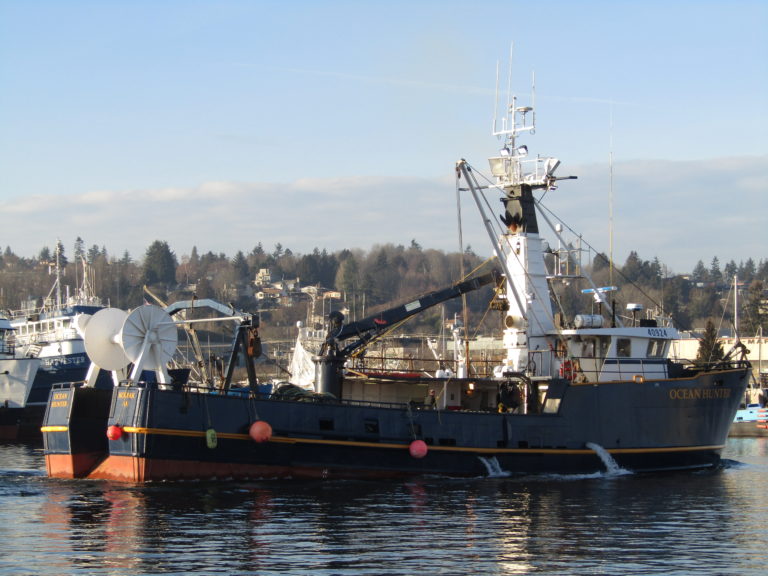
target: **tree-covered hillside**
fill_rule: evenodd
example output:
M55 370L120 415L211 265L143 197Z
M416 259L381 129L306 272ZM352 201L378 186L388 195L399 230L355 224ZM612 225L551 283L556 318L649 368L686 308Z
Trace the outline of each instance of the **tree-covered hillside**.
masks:
M105 247L87 247L80 237L71 251L60 244L42 249L36 258L19 258L9 245L0 254L0 308L19 309L23 302L33 300L40 305L51 289L56 258L63 272L63 286L72 294L83 282L85 269L93 291L112 306L128 309L142 304L148 298L142 289L145 285L166 302L192 296L213 298L261 315L263 327L275 333L291 331L297 320L306 320L311 297L293 298L290 306L283 300L259 299L257 279L261 271L268 271L270 284L299 294L301 289L314 286L337 294L323 302L321 310L344 309L351 318L359 318L456 282L473 271L488 271L495 263L485 262L470 250L463 254L424 249L414 240L409 246L385 244L368 250L348 249L333 253L317 248L310 254L298 254L278 244L269 253L260 242L250 250L230 255L194 250L179 257L165 241L155 240L138 260L127 253L112 256ZM708 320L723 330L730 329L733 317L733 278L738 277L740 334L753 335L766 326L765 288L768 281L768 261L749 258L739 263L731 261L722 266L715 255L707 266L700 260L690 274L669 275L658 259L644 260L633 251L624 263L611 266L604 254L592 259L588 266L597 286L616 286L620 289L613 294L619 314L632 302L671 316L679 330L703 329ZM493 289L487 288L467 296L469 334L495 334L501 325L500 312L489 309ZM585 285L576 280L557 279L553 284L566 317L591 307L591 297L580 292ZM409 330L434 333L463 310L460 299L421 314L409 322Z

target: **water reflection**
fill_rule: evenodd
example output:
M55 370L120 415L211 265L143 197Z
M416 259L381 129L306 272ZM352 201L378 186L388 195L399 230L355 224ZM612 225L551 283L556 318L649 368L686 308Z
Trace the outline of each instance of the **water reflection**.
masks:
M53 481L44 476L41 452L32 447L0 445L2 459L0 524L5 547L14 551L0 558L0 573L71 574L353 574L476 573L505 575L526 573L561 574L606 573L639 574L706 574L737 571L743 574L762 574L762 554L768 543L764 528L766 509L763 484L768 462L768 443L758 439L733 439L748 441L728 443L730 466L716 472L647 476L446 479L432 478L399 482L327 482L167 483L137 486L98 482Z

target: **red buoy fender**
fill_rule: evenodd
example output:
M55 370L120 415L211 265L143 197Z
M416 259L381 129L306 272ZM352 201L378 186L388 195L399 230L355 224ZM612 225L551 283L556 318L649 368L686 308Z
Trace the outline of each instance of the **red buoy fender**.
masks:
M249 430L249 435L254 442L261 443L266 442L272 437L272 428L268 422L259 420L252 423Z
M426 456L428 452L428 447L426 443L422 440L415 440L410 443L409 448L409 452L412 457L418 459L422 458Z
M110 425L107 429L106 434L109 440L119 440L123 434L123 430L120 426L116 425Z

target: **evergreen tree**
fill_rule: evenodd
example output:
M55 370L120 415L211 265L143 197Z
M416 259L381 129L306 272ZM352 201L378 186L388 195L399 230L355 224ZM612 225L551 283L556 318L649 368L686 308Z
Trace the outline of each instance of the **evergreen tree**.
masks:
M63 244L59 239L57 242L55 250L55 254L57 258L60 268L63 269L67 266L68 262L65 252Z
M750 283L746 300L742 308L743 313L739 318L740 332L748 336L756 335L762 326L764 328L765 319L761 311L761 303L763 299L764 285L762 281L755 280Z
M717 333L714 325L711 320L708 320L706 325L704 334L700 342L698 351L696 361L700 363L715 362L722 360L724 356L724 351L722 345L717 338Z
M746 283L751 283L755 278L757 270L753 258L748 258L746 262L741 265L738 272L739 279L744 281Z
M654 257L654 258L649 267L650 279L661 278L662 280L666 277L667 273L666 267L662 264L658 257Z
M334 286L339 263L338 259L324 250L319 254L320 260L319 280L322 286Z
M360 283L358 278L359 274L359 270L357 262L353 255L351 255L343 261L340 266L337 274L336 285L339 290L351 294L358 288Z
M621 271L623 276L630 282L637 282L642 278L643 272L643 263L636 251L631 251Z
M720 268L719 260L716 255L712 260L710 268L710 275L711 281L717 285L721 284L723 281L723 275Z
M377 254L375 264L375 268L378 270L383 270L387 269L389 265L389 261L387 253L383 248Z
M85 247L83 239L79 236L75 239L74 250L74 257L76 263L80 262L85 256Z
M87 254L87 262L92 265L97 259L100 256L101 252L100 248L95 244L88 249Z
M260 262L266 257L266 253L261 242L259 242L251 251L249 254L249 258Z
M235 279L237 282L246 283L250 280L250 273L247 259L242 251L238 251L233 259L232 263L235 275Z
M7 246L4 251L2 257L2 264L4 268L11 268L20 261L19 257L11 250L10 246Z
M175 254L171 250L167 242L156 240L151 244L146 253L142 273L142 282L147 285L162 284L169 285L175 282L177 262Z
M602 270L606 270L610 267L610 262L608 257L605 253L600 253L595 255L593 259L592 266L592 272L596 273Z
M709 279L709 273L705 267L703 261L699 260L693 270L691 276L692 281L695 283L706 283Z
M99 247L95 244L89 248L86 254L85 258L88 264L93 264L99 256Z
M768 260L761 260L758 266L756 273L756 277L764 282L768 283Z

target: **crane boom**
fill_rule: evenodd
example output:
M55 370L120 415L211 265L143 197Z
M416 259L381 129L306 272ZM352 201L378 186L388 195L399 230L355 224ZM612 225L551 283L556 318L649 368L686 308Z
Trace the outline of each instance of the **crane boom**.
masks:
M499 272L495 271L460 282L446 288L429 293L408 303L394 307L356 322L344 324L344 316L339 312L332 312L329 316L329 324L325 342L322 346L319 355L312 357L318 368L317 392L326 392L339 396L341 392L341 370L345 361L354 351L376 339L390 329L393 325L443 302L481 288L489 284L498 282ZM340 343L351 338L356 339L342 348Z

